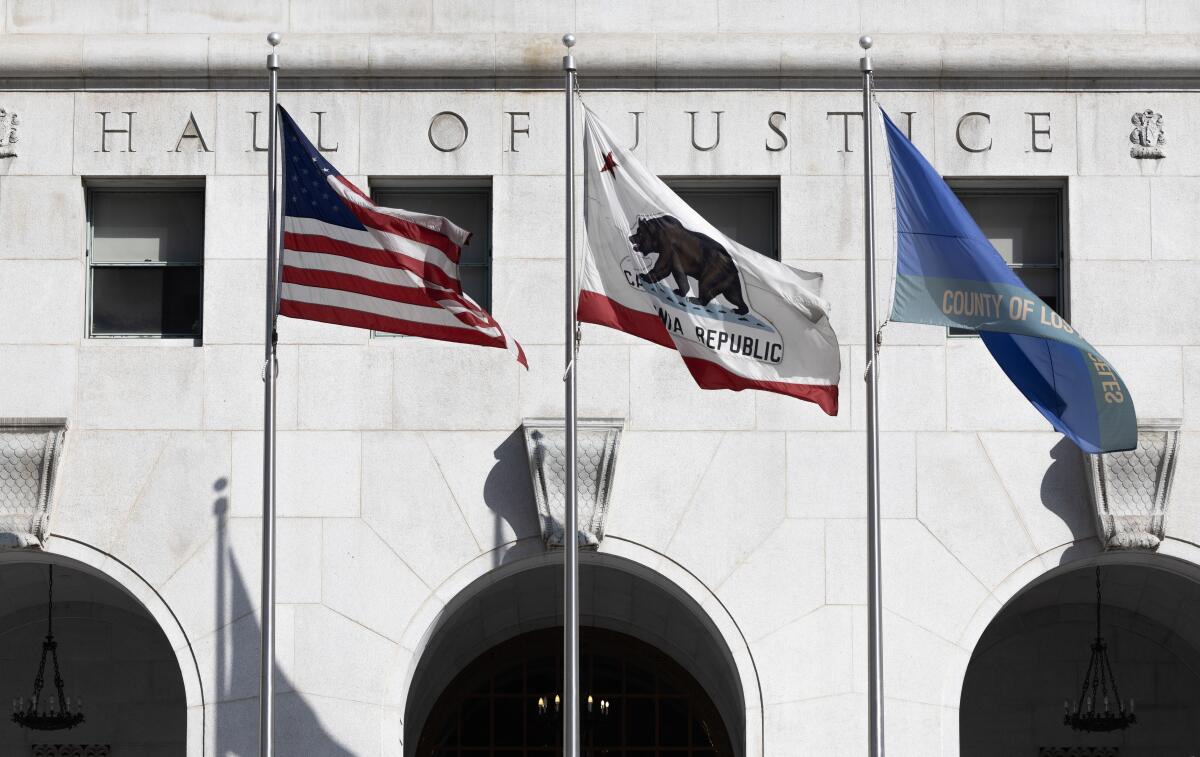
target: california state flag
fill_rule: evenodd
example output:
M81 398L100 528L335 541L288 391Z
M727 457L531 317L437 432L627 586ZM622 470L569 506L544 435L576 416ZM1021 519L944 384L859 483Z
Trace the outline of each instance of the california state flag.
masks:
M840 357L838 341L828 319L829 305L819 296L821 274L800 271L755 252L726 237L693 210L619 144L593 114L585 109L585 210L587 249L582 269L578 319L620 330L678 351L699 386L706 389L759 389L788 395L816 403L829 415L837 415Z

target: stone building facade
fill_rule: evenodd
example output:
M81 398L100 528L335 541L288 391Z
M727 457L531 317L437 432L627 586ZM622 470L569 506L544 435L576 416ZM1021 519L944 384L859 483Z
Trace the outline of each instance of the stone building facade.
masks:
M278 657L280 755L415 755L452 682L489 650L556 626L559 553L542 542L522 422L561 416L563 176L562 32L575 31L582 97L657 174L719 188L767 187L782 261L822 273L842 351L841 414L766 393L701 392L671 351L585 324L579 353L580 415L620 420L622 430L602 542L584 555L584 624L658 650L711 700L705 727L726 731L735 756L860 755L866 751L866 629L860 33L874 33L880 102L963 195L1048 192L1057 198L1057 296L1073 324L1122 371L1143 421L1161 421L1179 446L1160 544L1106 551L1090 462L1025 403L976 339L898 323L884 327L881 360L887 742L890 755L1188 754L1199 745L1200 637L1195 598L1200 580L1200 470L1190 458L1200 440L1200 251L1200 98L1193 46L1200 10L1184 0L1041 4L1027 0L519 2L269 0L261 3L0 0L0 415L11 448L31 421L66 424L48 499L49 525L0 552L0 696L24 695L34 674L44 605L41 565L61 566L63 674L93 708L84 727L48 737L0 722L0 753L27 754L39 743L107 744L113 755L246 755L256 753L260 548L267 30L282 31L282 102L345 175L372 191L473 188L485 196L490 252L485 270L492 313L526 347L528 372L500 352L284 319L280 322ZM106 234L101 194L189 192L201 202L202 224L186 226L201 274L197 334L123 339L100 328L98 239ZM1062 699L1077 698L1091 638L1092 566L1105 570L1106 633L1124 696L1137 698L1140 724L1122 734L1080 735L1062 726ZM886 308L892 241L887 165L877 166L881 306ZM723 755L696 734L668 745L661 734L638 755ZM1153 488L1170 482L1159 457L1120 475ZM471 755L465 723L446 755ZM502 711L490 710L486 739L501 740ZM526 679L522 718L541 698Z

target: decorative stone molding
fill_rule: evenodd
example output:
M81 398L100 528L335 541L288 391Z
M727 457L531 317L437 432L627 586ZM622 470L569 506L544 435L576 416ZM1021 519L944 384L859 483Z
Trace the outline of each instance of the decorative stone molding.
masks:
M0 418L0 547L43 547L48 534L56 472L64 442L66 427L66 419L22 419Z
M1179 445L1179 420L1162 420L1139 423L1137 450L1089 456L1092 496L1097 519L1097 532L1101 536L1105 549L1124 550L1156 550L1164 536L1164 524Z
M17 114L0 107L0 158L8 158L18 156L14 145L18 142L17 129L20 123Z
M1162 123L1163 116L1150 109L1134 113L1130 120L1134 127L1128 139L1135 145L1130 149L1130 156L1137 159L1153 158L1158 159L1165 157L1163 147L1166 142L1165 134Z
M623 423L622 419L579 419L577 434L577 462L578 542L580 546L597 547L603 538L608 506ZM543 538L548 547L562 547L564 543L565 517L565 431L563 419L527 419L522 424Z
M1053 26L1044 34L876 33L873 54L877 70L891 77L914 79L917 87L938 87L957 79L1032 82L1085 80L1090 87L1099 82L1163 82L1164 87L1194 86L1200 77L1192 45L1170 35L1117 33L1053 33ZM293 17L291 33L284 33L284 78L324 81L323 89L379 80L449 79L466 88L498 87L489 77L520 77L521 86L561 86L561 47L557 41L562 32L557 22L523 32L472 24L473 33L457 34L426 32L337 33L315 25L301 30ZM714 79L768 79L777 89L780 78L839 80L854 87L860 78L853 61L858 54L844 34L777 32L766 23L753 33L725 32L716 23L692 32L574 30L580 35L579 54L587 56L589 77L619 82L632 77L660 77L675 85L682 78L696 78L711 88ZM52 34L7 34L0 51L0 69L5 79L55 80L54 86L99 81L148 84L164 78L206 79L217 89L229 78L260 78L265 47L261 25L248 21L239 32L87 34L87 28ZM90 14L79 13L75 23L85 27ZM1154 44L1152 55L1147 53L1147 38Z

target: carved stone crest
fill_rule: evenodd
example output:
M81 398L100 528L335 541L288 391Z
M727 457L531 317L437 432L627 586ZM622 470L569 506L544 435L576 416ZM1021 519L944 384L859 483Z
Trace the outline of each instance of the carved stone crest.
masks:
M597 547L603 537L623 421L619 419L581 419L577 423L577 463L578 545L585 547ZM563 547L565 528L566 477L565 432L562 419L527 419L522 423L534 488L535 500L544 541L548 547Z
M0 549L7 547L43 547L49 532L56 471L63 447L66 419L24 419L0 418Z
M0 107L0 158L17 157L15 146L18 140L17 131L19 120L16 113Z
M1097 529L1105 549L1126 550L1156 550L1165 535L1165 520L1179 447L1179 420L1174 419L1139 422L1137 450L1089 456L1092 497L1097 521Z
M1134 145L1130 151L1131 157L1140 159L1147 158L1161 158L1165 157L1163 150L1166 140L1162 123L1163 115L1149 109L1132 114L1131 121L1135 128L1131 131L1129 139Z

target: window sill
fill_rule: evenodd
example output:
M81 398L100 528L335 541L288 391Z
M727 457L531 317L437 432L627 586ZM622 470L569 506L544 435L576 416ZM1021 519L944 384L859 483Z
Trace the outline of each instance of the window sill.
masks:
M102 336L86 336L83 343L89 346L134 347L150 348L155 347L196 347L203 346L202 337L168 337L104 335Z

